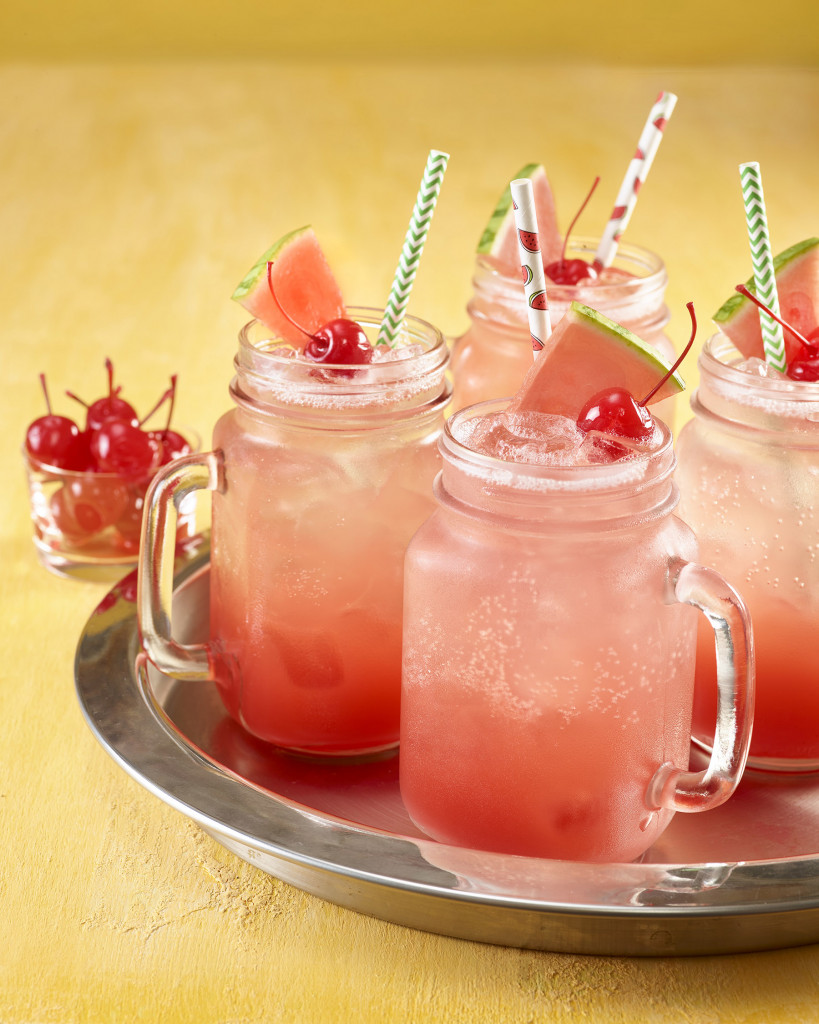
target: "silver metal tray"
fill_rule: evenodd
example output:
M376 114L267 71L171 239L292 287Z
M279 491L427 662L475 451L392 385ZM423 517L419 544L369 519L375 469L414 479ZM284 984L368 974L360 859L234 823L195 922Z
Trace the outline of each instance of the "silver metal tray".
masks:
M118 583L90 618L77 649L75 685L88 725L111 756L141 785L194 821L226 848L268 873L334 903L402 925L466 939L527 948L588 954L633 955L684 955L773 949L819 941L819 777L747 773L734 797L716 811L678 816L640 863L587 864L516 857L447 846L424 838L407 817L398 792L397 756L364 764L334 765L295 759L251 738L227 716L212 685L172 681L147 663L140 651L135 606L135 574ZM177 637L185 643L202 638L207 629L209 556L206 544L177 567L174 613Z

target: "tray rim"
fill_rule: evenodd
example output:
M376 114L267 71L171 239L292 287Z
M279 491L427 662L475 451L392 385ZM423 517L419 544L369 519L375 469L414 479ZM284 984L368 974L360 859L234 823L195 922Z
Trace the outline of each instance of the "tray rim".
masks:
M629 922L652 926L674 922L718 921L798 915L811 917L808 937L769 940L761 945L732 945L730 941L694 949L643 949L644 943L623 941L623 950L595 949L578 940L579 948L545 944L534 947L569 952L613 952L625 955L660 955L768 949L819 941L819 851L795 857L754 860L615 864L605 865L555 861L534 862L577 877L610 874L620 887L649 884L663 874L725 870L726 882L686 894L693 900L702 893L726 895L726 902L672 905L544 900L531 896L443 885L446 876L458 878L452 871L434 866L442 880L434 883L322 855L320 851L295 850L279 837L264 836L223 807L251 805L253 813L282 813L297 823L309 840L312 831L331 830L343 839L357 837L385 855L385 866L391 865L390 844L410 844L424 860L424 849L443 847L433 840L404 836L328 814L265 789L220 765L187 740L164 713L149 684L140 682L138 625L135 605L120 593L136 582L134 571L116 585L90 617L78 643L75 664L75 686L83 717L99 743L126 773L155 796L199 825L213 838L250 863L277 877L294 873L277 869L290 865L296 874L318 873L401 894L451 902L486 915L536 915L540 918L607 919L626 926ZM762 884L758 899L749 898L737 884L749 870L771 871L795 866L814 869L804 877L804 893L772 900ZM206 537L198 548L179 559L174 581L175 590L183 588L209 567L209 545ZM332 887L310 877L294 881L286 876L283 880L352 909L415 927L426 927L335 897ZM100 666L90 660L88 647L100 639L95 619L105 605L114 623L103 632L114 649L113 664ZM139 722L138 740L147 744L145 756L134 756L133 737L123 733L111 719L113 697ZM425 929L464 938L474 937L451 929L444 916L439 925ZM532 862L536 859L491 854L512 865ZM480 940L512 945L518 943L474 936ZM196 800L183 790L194 784ZM169 781L164 772L180 778Z

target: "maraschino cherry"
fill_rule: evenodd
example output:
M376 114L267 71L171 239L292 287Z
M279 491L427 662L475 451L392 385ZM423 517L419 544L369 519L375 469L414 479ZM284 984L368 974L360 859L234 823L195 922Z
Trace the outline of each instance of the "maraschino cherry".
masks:
M568 240L575 225L591 198L600 180L600 176L597 176L580 208L571 222L565 236L560 260L547 265L544 269L547 276L555 283L567 285L578 285L581 281L597 278L597 272L594 267L581 258L566 260L566 251Z
M92 435L90 447L100 471L135 478L144 476L157 467L161 456L161 444L146 432L124 420L108 419Z
M810 382L815 382L819 381L819 347L815 347L806 354L801 355L792 361L787 370L787 377L795 381Z
M114 472L126 477L139 478L191 450L186 440L170 427L174 404L177 376L172 375L171 385L143 418L134 424L129 419L107 418L98 429L91 433L91 451L103 472ZM170 402L169 414L165 429L157 431L143 429L144 425L166 402Z
M65 392L69 397L86 407L86 431L93 431L99 429L106 420L114 419L128 422L137 427L139 422L135 409L127 401L119 397L120 387L115 388L113 383L114 371L112 361L106 357L105 364L108 375L108 395L89 404L71 391Z
M648 402L660 389L678 368L691 348L696 337L697 325L693 302L687 304L692 324L691 335L687 344L673 365L640 402L624 388L616 387L603 390L591 398L581 410L577 420L578 429L587 432L593 430L606 434L641 441L650 437L654 429L654 420L646 407Z
M801 343L803 347L798 356L789 363L786 370L786 376L791 380L806 382L819 382L819 326L807 338L789 324L758 299L744 284L736 285L735 290L750 300L788 331Z
M321 327L313 334L294 321L281 304L276 296L272 280L272 262L267 263L267 276L269 289L273 298L284 317L303 334L310 339L304 349L303 355L312 362L343 365L359 365L371 363L373 355L373 347L360 325L355 321L345 318L336 318Z
M48 498L50 528L56 528L75 548L97 543L111 545L122 551L132 552L138 549L145 490L151 474L163 463L191 451L188 441L170 427L176 390L176 375L171 377L171 385L141 421L132 406L119 397L119 388L114 386L112 363L107 359L108 395L90 404L67 392L87 409L87 427L82 432L70 418L53 415L44 375L39 375L49 414L31 423L26 434L26 450L32 462L43 463L52 477L58 469L66 471L60 486ZM169 400L170 409L164 430L144 430L145 421Z
M71 468L75 457L77 442L80 432L74 420L53 413L47 388L45 374L41 373L39 377L46 403L47 415L35 419L27 428L25 444L27 452L40 462L59 468Z
M177 376L172 375L171 385L142 419L134 421L129 417L121 418L114 415L107 417L97 429L91 431L91 452L101 470L132 478L139 478L180 456L190 453L191 447L181 435L169 428L174 406ZM166 427L159 431L143 429L145 423L167 402L171 402Z

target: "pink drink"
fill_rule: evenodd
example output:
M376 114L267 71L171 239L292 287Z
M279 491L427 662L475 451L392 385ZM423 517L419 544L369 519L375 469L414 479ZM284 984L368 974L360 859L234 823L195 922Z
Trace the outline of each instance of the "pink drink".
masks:
M454 377L453 409L457 409L486 400L510 396L517 392L532 362L532 349L525 304L521 302L523 290L519 274L510 275L500 271L490 256L478 256L473 280L474 292L468 306L471 324L466 333L453 343L452 370ZM663 262L653 253L635 246L620 245L614 266L605 269L597 279L576 285L560 285L546 280L552 323L556 324L573 300L593 307L629 329L655 348L669 364L675 359L673 344L664 332L670 316L664 300L667 277ZM597 246L595 239L574 238L567 250L567 259L582 258L592 262ZM660 417L672 422L673 408L668 401L658 408Z
M742 591L752 617L756 653L757 687L756 716L749 761L753 767L787 771L814 771L819 765L819 686L817 682L816 647L807 639L817 634L817 609L807 611L749 585L746 578L742 583ZM715 704L715 673L713 665L713 638L703 629L698 639L694 733L708 748L713 744L713 719Z
M792 771L819 769L819 669L815 654L819 637L819 383L793 382L778 376L759 376L760 361L749 363L750 373L738 368L742 358L725 337L719 334L707 343L700 358L700 385L691 402L696 416L680 433L677 479L681 493L680 513L696 532L704 558L735 581L751 611L755 640L757 671L757 708L749 762L757 767ZM713 677L708 636L700 638L693 733L708 746L712 744Z
M524 855L590 860L630 860L640 855L666 827L675 809L705 809L690 795L688 766L697 614L691 607L690 576L713 606L734 619L733 638L744 645L734 594L712 574L685 562L697 554L693 533L671 513L678 499L671 480L674 458L668 429L660 424L649 446L625 455L604 438L582 435L568 419L533 414L492 422L485 414L503 405L489 402L453 416L442 439L443 471L436 484L437 510L410 542L405 571L404 663L400 770L402 796L412 819L428 834L443 843ZM718 803L733 787L725 775Z
M255 736L284 748L316 754L339 755L373 753L398 743L403 559L408 540L432 509L431 483L441 463L436 444L449 394L444 378L448 353L440 332L419 320L408 318L396 351L378 347L373 364L335 369L294 357L255 321L242 331L231 393L236 407L217 422L210 464L213 494L209 675L215 678L229 713ZM380 318L375 311L350 311L374 338Z

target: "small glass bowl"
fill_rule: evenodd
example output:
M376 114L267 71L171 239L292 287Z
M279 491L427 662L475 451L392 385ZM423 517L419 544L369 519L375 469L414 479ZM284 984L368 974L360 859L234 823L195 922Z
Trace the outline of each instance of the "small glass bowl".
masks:
M117 580L137 565L144 500L155 470L139 478L112 473L67 470L44 464L24 451L35 545L41 563L50 571L60 576L102 582ZM183 501L178 520L177 543L182 545L196 537L196 502L194 493ZM193 452L199 450L200 439L190 430L182 432Z

